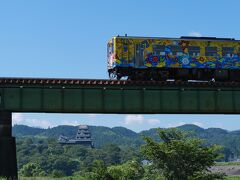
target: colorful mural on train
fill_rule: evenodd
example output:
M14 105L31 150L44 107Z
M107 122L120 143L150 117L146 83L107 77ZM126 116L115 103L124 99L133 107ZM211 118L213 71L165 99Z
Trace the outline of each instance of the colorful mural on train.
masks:
M181 39L165 38L147 38L116 37L112 39L113 43L111 60L112 64L109 66L125 67L146 68L150 67L157 68L197 68L236 69L240 69L240 42L233 40L203 40L199 39L191 40L193 39L185 40Z

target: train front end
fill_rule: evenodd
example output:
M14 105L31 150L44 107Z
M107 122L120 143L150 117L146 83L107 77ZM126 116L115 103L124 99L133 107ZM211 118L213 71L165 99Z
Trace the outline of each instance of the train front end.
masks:
M116 49L115 51L116 38L114 37L108 41L107 48L107 66L110 79L116 79L117 75L116 70Z
M134 52L134 45L133 40L131 37L123 36L116 36L111 39L108 43L107 48L107 54L108 70L110 79L115 79L128 78L132 68L134 67L134 57L135 59Z

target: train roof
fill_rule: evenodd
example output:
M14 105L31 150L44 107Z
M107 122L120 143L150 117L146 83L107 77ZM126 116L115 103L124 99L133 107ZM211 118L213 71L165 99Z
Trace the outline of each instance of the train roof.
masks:
M235 38L225 38L209 37L202 37L186 36L181 36L180 38L176 38L160 37L149 37L133 36L114 36L116 37L123 38L140 39L157 39L174 40L189 40L187 41L191 40L204 41L225 41L236 42L240 42L240 40L235 40Z

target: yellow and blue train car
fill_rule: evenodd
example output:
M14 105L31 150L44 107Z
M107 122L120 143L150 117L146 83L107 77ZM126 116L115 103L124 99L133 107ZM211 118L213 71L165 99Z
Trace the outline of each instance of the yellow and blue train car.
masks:
M192 37L170 38L153 38L141 37L115 36L108 43L108 48L107 52L108 60L108 71L111 78L121 79L123 76L133 80L165 80L169 79L194 80L210 80L214 79L220 81L240 81L240 41L238 40L227 38L203 37Z

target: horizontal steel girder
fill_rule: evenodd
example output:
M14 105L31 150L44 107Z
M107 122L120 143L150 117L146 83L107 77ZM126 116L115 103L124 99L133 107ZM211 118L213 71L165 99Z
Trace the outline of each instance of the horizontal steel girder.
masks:
M123 113L132 114L240 114L240 87L221 87L213 86L207 87L180 85L182 86L166 85L157 86L147 85L130 86L124 85L78 85L67 86L57 85L33 85L29 84L22 86L5 84L0 86L0 110L14 112L23 112L76 113L115 113L119 114Z

